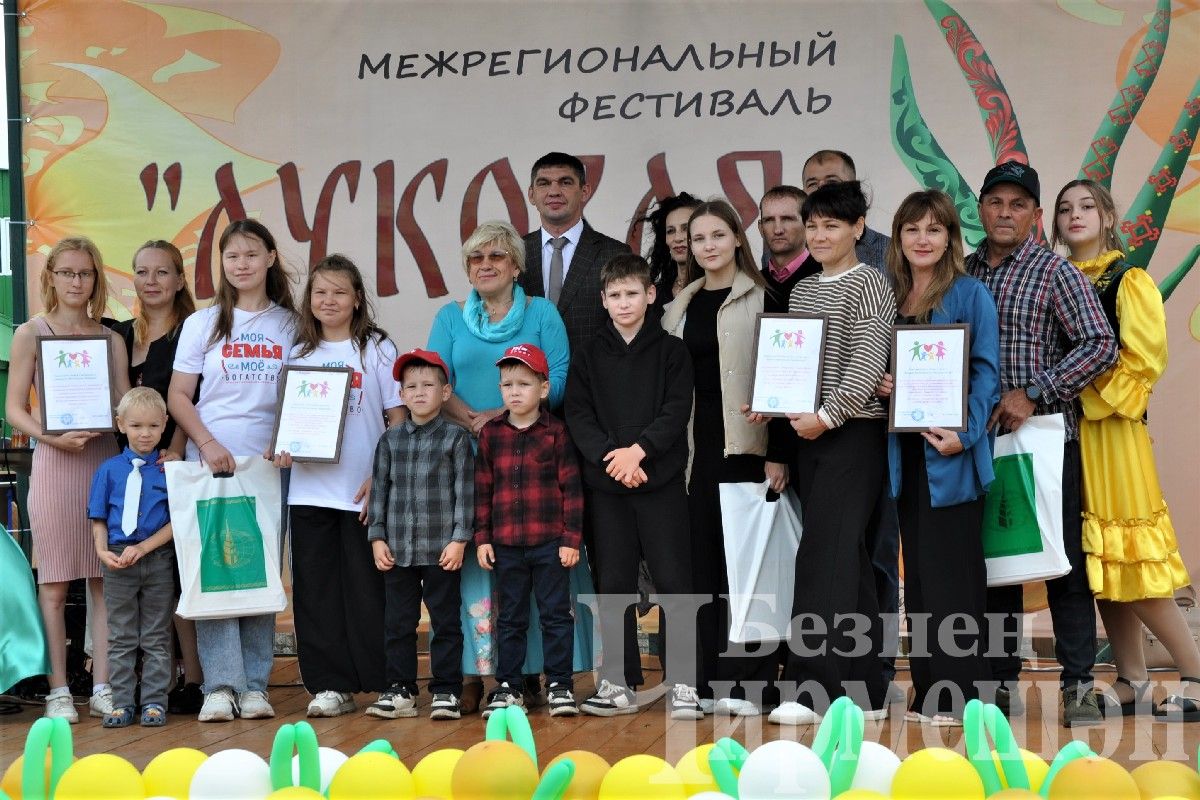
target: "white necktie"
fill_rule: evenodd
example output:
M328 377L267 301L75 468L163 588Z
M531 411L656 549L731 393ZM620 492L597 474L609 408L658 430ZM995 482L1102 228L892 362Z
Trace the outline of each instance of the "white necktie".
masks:
M133 468L126 479L121 529L126 537L130 536L137 530L138 515L141 496L142 480L140 469L147 461L139 458L135 458L131 460Z

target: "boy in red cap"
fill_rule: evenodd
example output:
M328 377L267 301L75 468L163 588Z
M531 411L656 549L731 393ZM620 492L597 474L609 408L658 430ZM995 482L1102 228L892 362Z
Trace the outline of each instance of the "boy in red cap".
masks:
M574 630L568 572L578 562L582 530L583 501L579 470L565 424L543 407L550 391L546 355L531 343L511 346L498 362L505 412L486 423L480 432L475 474L475 540L480 568L495 571L498 608L498 685L491 695L484 716L510 705L522 706L522 667L526 653L530 592L535 594L541 630L550 716L578 715L573 695L572 658Z
M431 645L430 719L458 719L461 715L463 633L460 620L460 574L465 548L471 537L474 496L474 459L469 432L440 415L442 407L452 394L448 369L438 353L415 349L398 357L392 372L401 385L401 393L410 417L387 430L376 445L370 498L368 534L377 568L384 572L386 676L388 687L365 713L387 719L416 716L417 674L417 630L422 600L429 611L433 635Z

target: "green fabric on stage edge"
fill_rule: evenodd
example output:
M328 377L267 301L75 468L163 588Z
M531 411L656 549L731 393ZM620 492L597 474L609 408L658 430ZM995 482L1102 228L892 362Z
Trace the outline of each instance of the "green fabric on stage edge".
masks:
M37 600L37 593L30 564L18 544L4 527L0 525L0 586L5 587L0 593L0 617L4 622L0 627L0 691L6 691L24 678L49 673L50 668L43 625Z

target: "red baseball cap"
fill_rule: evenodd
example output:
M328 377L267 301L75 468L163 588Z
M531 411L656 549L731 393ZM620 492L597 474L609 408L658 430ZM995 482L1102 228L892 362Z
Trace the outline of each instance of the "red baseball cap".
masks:
M504 361L516 360L530 368L534 372L548 378L549 372L547 359L543 351L535 345L522 343L508 348L496 363L499 367Z
M440 356L435 352L416 348L399 356L396 360L393 367L393 376L396 381L400 381L404 367L410 363L416 362L436 367L442 370L447 382L450 382L448 368Z

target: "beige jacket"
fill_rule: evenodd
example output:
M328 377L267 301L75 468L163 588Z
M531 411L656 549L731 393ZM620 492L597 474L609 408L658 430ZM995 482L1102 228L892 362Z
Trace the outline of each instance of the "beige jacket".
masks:
M757 315L764 310L764 290L739 270L735 277L730 294L718 310L717 321L725 430L725 455L752 454L765 456L767 445L767 426L750 424L741 411L742 406L750 402L753 340ZM688 304L703 285L705 279L701 278L686 286L664 310L662 323L665 330L672 335L682 338Z

